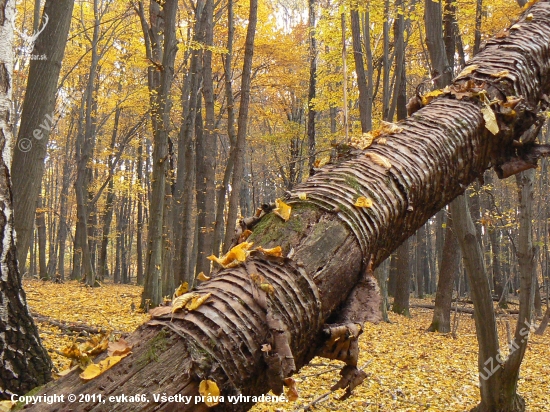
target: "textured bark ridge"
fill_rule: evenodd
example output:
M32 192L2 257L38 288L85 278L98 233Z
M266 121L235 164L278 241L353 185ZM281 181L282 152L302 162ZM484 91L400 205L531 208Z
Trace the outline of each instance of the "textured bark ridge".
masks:
M265 248L281 246L287 258L270 259L260 253L250 257L248 264L220 271L196 289L199 294L212 294L206 303L195 311L178 314L160 314L129 337L134 353L93 381L83 384L75 372L43 389L46 393L100 393L104 396L147 393L151 403L91 403L78 406L92 411L128 410L204 410L205 404L153 403L153 393L196 395L202 378L217 381L223 395L257 395L271 388L281 391L281 378L304 365L326 342L325 329L334 337L341 319L349 337L359 334L351 315L346 317L343 307L353 307L353 299L346 305L346 300L356 285L364 282L369 291L369 282L365 275L369 259L373 269L430 217L464 191L467 186L491 166L502 167L518 158L524 159L541 150L532 140L520 138L534 124L550 90L550 2L536 3L514 28L488 43L448 91L401 123L395 133L381 136L365 151L349 149L348 158L327 166L289 195L286 200L294 208L287 222L270 212L256 224L249 240ZM497 120L500 131L495 135L487 129L482 109L489 120L486 101ZM261 275L274 289L273 293L261 294L250 275ZM236 404L222 403L213 410L246 410L251 402ZM374 204L368 209L353 206L359 196L369 197ZM39 411L75 409L73 405L41 405ZM358 376L344 371L344 384L351 386ZM353 373L355 360L348 356L347 361Z

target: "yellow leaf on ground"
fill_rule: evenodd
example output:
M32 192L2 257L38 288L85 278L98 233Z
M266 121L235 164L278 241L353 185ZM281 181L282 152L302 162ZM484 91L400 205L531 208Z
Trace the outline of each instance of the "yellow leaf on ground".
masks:
M79 347L76 343L74 343L70 346L68 346L61 350L61 354L66 357L69 358L74 359L78 359L84 355L81 351Z
M196 279L202 281L207 281L211 279L211 278L205 275L204 272L200 272L197 276Z
M189 288L188 282L184 282L176 289L175 293L175 297L178 297L188 292Z
M354 204L354 206L362 208L368 208L372 207L373 203L372 199L368 198L364 196L359 196Z
M303 192L299 192L301 193L298 193L298 198L301 200L306 200L307 198L307 194Z
M111 356L103 360L97 364L91 364L79 375L81 379L85 380L89 380L93 379L112 367L121 361L126 355L122 356Z
M190 311L194 310L200 307L211 295L211 293L209 293L202 296L197 296L195 297L190 301L186 304L186 308Z
M481 110L485 123L485 127L494 135L496 135L499 131L499 127L497 122L496 117L493 111L489 105L485 105Z
M214 381L208 380L202 380L199 385L199 393L205 398L205 402L208 407L211 407L216 405L219 403L218 398L220 395L220 391L217 385Z
M287 221L289 220L292 208L281 200L279 199L278 199L274 202L276 203L276 207L273 211L273 212L284 220Z
M122 338L121 338L116 342L110 342L108 348L108 355L111 356L118 356L125 355L131 352L132 346L126 341Z
M281 246L277 246L273 248L269 249L265 249L260 246L261 247L257 247L256 250L261 252L269 256L282 257L283 255Z

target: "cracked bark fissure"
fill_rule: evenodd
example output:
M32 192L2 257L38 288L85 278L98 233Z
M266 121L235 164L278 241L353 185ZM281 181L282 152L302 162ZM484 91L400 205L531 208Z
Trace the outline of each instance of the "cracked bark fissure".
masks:
M486 129L478 100L456 100L449 96L439 98L401 123L402 131L386 137L386 144L375 143L365 151L382 155L393 164L389 170L376 164L361 151L351 153L349 159L330 165L296 188L286 201L294 206L291 217L286 223L271 212L257 224L250 239L257 246L269 247L281 245L286 256L292 251L292 259L268 260L259 253L250 258L254 264L221 271L197 288L198 293L212 292L209 301L195 311L160 317L137 330L128 340L134 344L133 354L95 380L82 384L75 372L44 388L41 393L99 393L106 395L148 393L151 403L88 404L86 410L207 410L205 405L152 402L152 393L196 395L201 378L215 380L225 396L240 392L244 395L257 395L268 391L267 370L260 345L271 342L265 312L257 300L249 274L251 265L275 287L275 293L269 298L268 309L285 323L297 369L308 362L322 343L320 333L324 323L328 323L360 278L366 261L374 254L374 267L381 262L432 215L457 196L489 167L505 162L530 148L514 148L513 140L518 139L535 121L541 98L550 91L550 2L539 2L528 11L533 18L522 18L508 36L491 41L469 64L478 66L470 74L454 82L457 87L472 80L493 99L506 100L506 96L521 96L524 100L516 106L514 118L497 116L501 131L495 136ZM352 206L358 194L370 197L374 203L371 208L359 209ZM213 410L247 410L251 403L222 403ZM62 410L59 403L51 406L40 404L39 411ZM489 74L508 70L506 77L494 77ZM296 193L307 193L307 201L300 200ZM166 331L159 333L159 325Z

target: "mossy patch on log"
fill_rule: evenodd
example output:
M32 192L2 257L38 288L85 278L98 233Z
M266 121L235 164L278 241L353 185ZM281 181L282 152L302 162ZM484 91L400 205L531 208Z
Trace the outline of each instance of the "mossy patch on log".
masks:
M168 345L167 339L170 335L165 329L161 329L157 335L148 343L148 346L144 353L140 356L136 363L140 368L145 365L153 361L157 362L159 358L159 352L163 352L167 349Z

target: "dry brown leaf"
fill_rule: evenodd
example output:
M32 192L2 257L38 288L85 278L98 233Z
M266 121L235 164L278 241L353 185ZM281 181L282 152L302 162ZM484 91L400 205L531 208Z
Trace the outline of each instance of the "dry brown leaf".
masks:
M199 393L204 397L206 405L210 407L217 405L219 402L220 391L217 385L214 381L208 380L202 380L199 385Z
M374 163L387 169L391 169L392 165L388 159L383 156L378 154L374 152L369 152L365 154L365 156L369 157Z
M122 338L121 338L116 342L110 342L108 348L108 356L120 356L125 355L131 352L132 348L132 345L131 345L126 341Z
M252 231L248 229L246 229L239 237L239 243L241 243L247 240L248 238L252 233Z
M284 379L284 382L288 388L286 392L286 398L290 401L296 401L299 397L299 393L298 393L296 381L292 378L288 377Z
M161 316L172 312L172 310L171 306L158 306L158 307L150 309L148 313L153 317L159 317Z
M496 135L499 131L499 127L496 118L495 114L489 105L486 104L481 110L482 113L484 118L485 123L485 127L494 135Z

